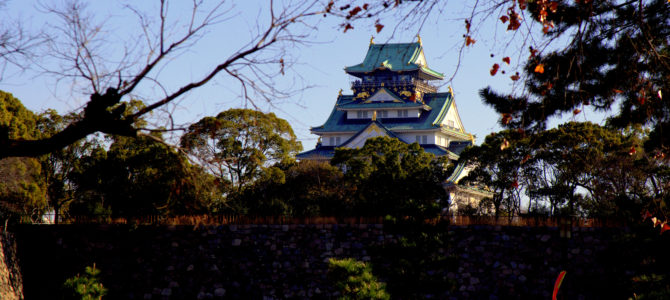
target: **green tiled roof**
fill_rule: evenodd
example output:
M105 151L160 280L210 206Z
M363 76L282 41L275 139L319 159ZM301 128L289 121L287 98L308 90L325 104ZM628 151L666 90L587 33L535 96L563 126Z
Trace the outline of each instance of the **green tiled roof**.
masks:
M425 66L418 65L415 62L423 50L421 43L416 43L403 43L381 44L371 44L363 62L359 64L345 68L345 71L350 74L371 72L379 68L386 68L396 72L403 71L411 71L420 70L429 75L442 79L444 75Z
M452 97L451 93L432 93L430 94L425 94L423 99L425 104L432 109L429 111L424 111L419 118L378 118L378 121L391 131L439 129L439 122L435 123L438 119L443 118L451 105ZM313 133L340 132L358 132L368 125L370 121L369 119L346 119L346 111L338 109L341 105L351 103L353 99L353 95L343 95L338 97L336 104L331 113L327 121L322 125L311 129ZM394 103L368 103L361 104L360 108L375 107L375 108L394 107ZM415 103L410 104L415 105Z

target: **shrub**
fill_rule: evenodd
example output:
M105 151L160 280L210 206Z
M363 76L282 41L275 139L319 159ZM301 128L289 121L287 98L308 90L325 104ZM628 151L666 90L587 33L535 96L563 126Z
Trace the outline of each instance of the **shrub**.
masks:
M390 295L385 290L385 283L379 282L373 274L370 266L364 262L357 261L351 258L344 259L329 259L329 278L333 281L336 288L343 295L338 299L390 299Z

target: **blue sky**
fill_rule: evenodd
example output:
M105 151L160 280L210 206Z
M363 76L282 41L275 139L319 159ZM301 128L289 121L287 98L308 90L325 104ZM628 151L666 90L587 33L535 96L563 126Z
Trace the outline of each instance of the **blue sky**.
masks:
M319 29L311 34L306 44L288 50L286 58L296 62L286 75L277 78L277 85L283 89L303 90L290 98L267 105L261 101L257 102L260 109L273 112L289 121L305 149L313 148L317 137L310 134L309 128L324 123L332 108L339 90L343 89L345 94L350 93L350 77L343 71L344 67L362 62L368 48L370 37L374 36L376 43L416 41L417 26L407 29L399 28L393 33L394 18L380 20L387 26L377 34L370 23L355 24L353 30L343 33L339 25L341 19L330 17L310 21ZM490 108L484 105L478 95L480 89L490 85L499 91L511 91L514 87L508 76L515 72L516 63L527 56L527 50L505 42L516 37L491 21L476 22L474 37L478 42L463 51L460 61L458 57L465 30L463 18L471 10L459 2L447 5L448 13L436 13L429 18L420 31L428 64L431 68L454 78L451 82L442 82L440 91L446 91L449 84L454 89L457 106L466 130L477 136L477 142L481 143L486 135L499 129L497 123L499 116ZM267 10L263 6L266 1L234 1L228 20L214 27L194 46L186 50L158 75L165 87L175 89L181 84L202 74L219 59L240 45L248 41L259 18L263 21ZM87 100L86 90L79 89L79 85L42 73L32 71L22 72L8 68L0 84L0 89L13 93L31 110L39 112L51 107L63 112L75 110ZM195 122L203 116L212 115L232 107L250 107L240 96L240 88L228 77L221 75L207 85L186 95L174 109L175 120L179 123ZM107 18L105 33L113 40L123 40L137 33L139 29L132 14L115 2L89 2L89 8L97 15ZM54 24L50 16L35 9L35 2L13 0L6 4L3 15L18 17L34 31L45 27L45 21ZM162 94L154 88L139 89L137 95L149 102ZM494 63L499 63L508 75L490 76L489 70ZM597 115L587 112L573 118L578 120L599 119ZM510 55L513 64L507 67L500 59ZM179 7L170 7L178 18L183 13ZM112 57L119 49L110 46L108 50ZM297 32L307 32L299 28Z

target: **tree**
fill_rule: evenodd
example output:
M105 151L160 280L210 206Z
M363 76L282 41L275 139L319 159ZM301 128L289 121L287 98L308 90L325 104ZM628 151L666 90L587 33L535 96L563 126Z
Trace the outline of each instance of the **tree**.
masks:
M161 81L160 72L172 63L215 26L226 26L226 19L235 14L234 5L222 0L212 5L198 1L193 2L187 18L172 12L166 0L161 0L152 15L132 5L124 8L137 17L139 30L135 30L136 35L127 36L118 42L113 40L113 35L104 35L105 21L88 14L86 6L78 1L71 1L61 6L46 6L41 8L60 18L61 22L47 27L50 36L45 43L41 43L43 54L29 64L37 67L38 71L71 82L73 86L82 88L85 94L90 95L89 100L77 114L78 118L61 130L49 137L23 139L0 135L0 158L15 156L38 156L60 149L96 132L131 137L146 134L153 128L142 128L134 125L136 120L159 109L166 109L190 91L206 84L218 76L224 74L237 81L242 92L242 97L253 104L254 99L269 101L291 94L286 91L278 90L273 79L290 67L290 61L284 50L304 41L312 28L310 23L319 21L317 17L327 12L327 6L318 1L305 1L285 3L270 2L265 8L251 38L243 46L212 61L210 70L182 83L168 85ZM133 98L140 87L164 91L162 96L144 99L148 106L131 114L126 113L128 101ZM3 21L3 27L10 27Z
M646 126L651 129L645 146L650 153L666 153L668 145L667 133L670 128L670 105L662 98L669 93L670 60L667 38L670 33L670 8L664 0L648 1L564 1L552 2L553 8L541 15L537 5L546 1L529 3L528 9L533 15L534 19L553 24L546 32L548 37L567 36L567 43L547 53L533 52L524 69L526 77L526 93L519 95L503 95L486 88L480 92L483 100L503 115L503 125L511 128L543 129L549 117L566 113L578 114L586 107L592 107L598 110L609 110L620 104L620 110L610 120L611 124L621 128L634 124Z
M447 177L446 170L449 162L443 157L436 159L433 154L427 153L416 143L410 144L403 143L397 139L386 137L380 137L367 140L363 148L357 149L337 148L331 163L345 170L345 179L354 189L351 197L352 205L356 214L373 216L388 215L399 217L410 217L418 219L437 216L441 208L446 207L446 193L442 186L443 180Z
M208 177L199 173L200 169L190 165L185 157L166 145L149 138L130 138L117 136L112 138L113 142L108 150L96 149L89 155L81 158L81 163L73 178L76 201L70 205L70 212L77 214L129 217L148 215L172 215L202 213L208 211L211 205L216 203L216 193L212 192L216 187Z
M44 198L45 188L40 179L42 171L38 160L34 158L18 157L0 159L0 212L3 218L15 217L16 214L25 215L30 215L34 218L40 217L47 207ZM0 136L16 139L28 139L33 138L38 134L35 130L37 116L22 105L20 101L8 93L0 91Z
M230 109L219 114L215 117L206 117L189 127L188 131L181 137L181 147L200 162L207 170L216 176L221 183L229 183L232 187L231 192L240 193L244 187L251 183L260 175L263 168L274 163L289 163L302 148L301 144L297 139L289 123L272 113L263 113L258 111L246 109Z
M49 207L54 213L54 221L57 225L64 208L66 210L70 202L74 200L74 185L72 181L74 172L78 170L79 164L79 160L85 156L89 155L96 149L101 149L102 146L99 140L94 138L85 138L69 145L64 148L45 155L39 158L42 170L41 179L44 183L46 187L46 195ZM48 110L39 116L37 123L37 129L42 136L50 136L59 131L69 124L69 120L76 119L75 115L60 116L55 110Z
M343 174L339 169L326 162L320 162L307 160L285 165L275 166L265 169L259 179L246 190L238 205L239 209L253 215L282 215L298 217L315 216L343 216L351 213L349 197L352 187L345 182Z

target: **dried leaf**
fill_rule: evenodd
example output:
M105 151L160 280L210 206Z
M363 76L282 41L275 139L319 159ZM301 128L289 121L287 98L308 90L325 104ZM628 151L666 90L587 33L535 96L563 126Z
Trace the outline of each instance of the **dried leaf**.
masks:
M492 67L490 71L490 75L493 76L496 74L499 68L499 64L495 63Z
M363 6L363 9L367 10L369 6L368 2L367 4L366 2Z
M285 65L283 58L280 58L279 62L280 64L280 73L283 75L285 75L284 69Z
M500 17L500 19L502 23L506 23L509 19L510 18L506 15L504 15Z
M502 116L501 122L503 125L507 125L512 119L512 115L508 113L503 113Z
M469 46L475 44L476 40L472 39L470 36L466 36L466 46Z
M643 215L643 220L642 220L643 222L647 220L646 219L651 217L653 216L647 209Z
M355 28L349 23L348 22L345 26L344 31L345 34L348 30L353 29Z
M628 154L632 156L633 155L637 152L635 146L632 146L630 149Z
M527 6L526 1L527 0L518 0L519 8L523 10L524 8L525 10Z
M509 66L510 62L510 57L505 57L501 60L504 62L508 64Z
M557 2L552 2L549 4L549 8L552 13L556 13L558 8L559 3Z
M465 26L467 34L468 33L470 32L471 23L469 22L470 21L466 19L465 22Z
M544 66L543 64L539 64L535 67L534 72L542 74L543 72L544 74Z
M354 16L359 13L359 12L363 10L362 9L360 6L356 6L356 7L349 11L349 17Z
M516 189L517 188L519 187L519 184L517 180L516 179L513 183L512 181L511 187Z
M376 32L378 33L383 29L384 25L377 23L376 25L375 23Z
M508 141L505 139L504 139L500 146L500 149L501 151L509 147L509 141Z
M520 76L518 75L513 75L509 77L514 81L516 81L520 79Z
M574 109L573 111L573 115L576 115L580 113L582 111L579 109Z
M660 234L663 234L665 231L670 230L670 225L668 225L668 224L664 222L661 226L661 229Z

